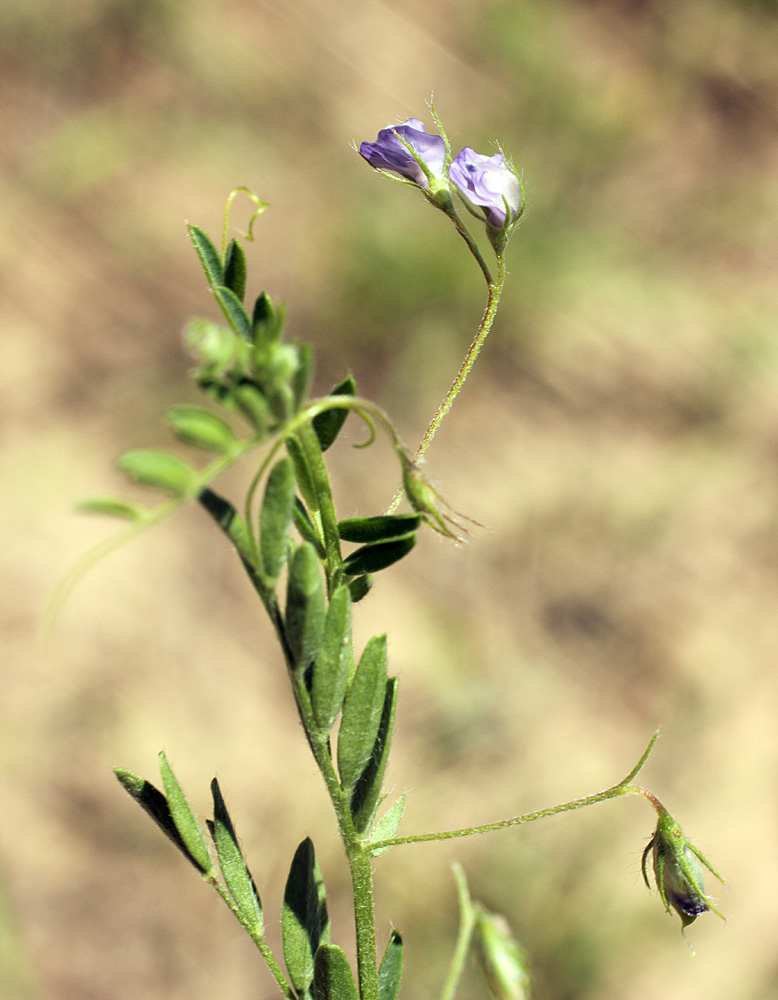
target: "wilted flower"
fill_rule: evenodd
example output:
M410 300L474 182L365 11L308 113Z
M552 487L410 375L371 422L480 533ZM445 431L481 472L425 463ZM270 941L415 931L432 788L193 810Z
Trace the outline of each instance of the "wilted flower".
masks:
M359 149L360 153L374 168L393 172L425 189L430 189L430 177L440 179L444 178L447 152L445 141L441 136L427 134L423 123L420 119L410 118L402 124L388 127L379 131L376 142L362 142Z
M436 531L458 542L463 542L467 534L466 521L478 526L478 522L458 513L447 503L409 455L400 449L399 453L403 472L403 487L413 509L422 516L427 524Z
M516 221L523 208L523 194L519 178L512 168L505 163L503 153L498 153L490 157L476 153L471 147L465 147L453 160L449 173L450 179L474 214L482 215L490 226L499 229Z
M721 877L698 850L686 840L679 824L663 808L659 811L659 820L654 834L643 852L642 869L644 880L649 885L646 866L649 853L653 852L653 870L658 891L668 913L672 907L678 913L684 928L694 921L701 913L711 910L724 919L705 893L701 863L722 882Z

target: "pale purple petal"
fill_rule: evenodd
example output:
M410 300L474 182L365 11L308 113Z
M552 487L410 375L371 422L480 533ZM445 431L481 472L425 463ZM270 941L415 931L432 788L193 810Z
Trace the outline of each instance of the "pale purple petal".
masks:
M435 177L442 177L445 171L446 149L444 140L439 136L426 134L424 123L417 119L411 118L400 125L383 129L379 132L375 143L363 142L360 146L360 154L375 168L391 171L412 181L423 188L428 189L430 185L427 177L420 165L400 139L400 135L414 149Z
M499 153L490 157L476 153L472 148L466 147L453 159L449 174L451 180L465 199L472 205L483 209L488 223L495 228L500 228L506 223L506 202L511 223L517 216L522 206L522 193L518 177L504 162L503 154Z

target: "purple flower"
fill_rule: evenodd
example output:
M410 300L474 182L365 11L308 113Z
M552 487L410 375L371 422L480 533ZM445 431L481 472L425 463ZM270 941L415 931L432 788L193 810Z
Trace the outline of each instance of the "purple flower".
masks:
M505 164L503 154L499 153L490 157L476 153L471 147L465 147L454 159L451 165L449 175L461 195L470 206L481 209L489 225L500 230L506 223L506 202L508 221L512 223L519 216L523 203L523 197L519 179L512 169Z
M427 134L423 123L419 119L411 118L401 124L380 130L376 142L361 142L359 152L374 168L394 172L425 189L430 189L430 180L420 164L400 138L404 139L413 149L432 175L440 179L444 176L447 152L445 142L441 136Z

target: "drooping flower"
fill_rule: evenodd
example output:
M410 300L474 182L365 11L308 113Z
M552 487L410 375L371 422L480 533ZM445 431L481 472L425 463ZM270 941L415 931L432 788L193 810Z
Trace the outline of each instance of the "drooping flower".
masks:
M401 124L380 130L375 142L362 142L359 151L361 156L376 169L393 172L425 189L431 188L430 178L439 179L444 178L447 153L445 141L441 136L427 134L422 120L410 118Z
M643 854L642 869L645 882L649 885L646 870L647 856L652 853L654 876L659 893L666 910L670 912L671 908L677 912L684 928L694 921L701 914L710 910L722 916L705 893L703 881L702 864L706 867L721 881L721 877L698 850L686 840L680 826L662 807L659 816L657 827Z
M523 210L523 195L520 181L513 169L506 164L502 152L490 157L476 153L471 147L465 147L452 161L449 173L450 179L474 214L482 216L491 227L500 229L516 220Z

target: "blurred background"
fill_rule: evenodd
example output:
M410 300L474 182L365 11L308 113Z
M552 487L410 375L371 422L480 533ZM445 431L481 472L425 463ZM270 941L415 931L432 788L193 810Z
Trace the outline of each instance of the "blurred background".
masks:
M378 581L356 618L360 640L386 630L401 696L389 785L409 793L404 833L487 821L585 794L621 779L661 723L662 737L642 776L730 883L711 887L729 922L707 915L690 928L695 958L640 876L640 855L653 830L652 810L635 798L485 838L394 850L377 862L377 926L382 943L396 926L406 940L405 998L437 995L457 932L452 862L465 865L474 895L506 915L531 957L537 999L769 998L778 995L778 673L778 282L778 9L774 0L384 0L7 0L0 8L0 214L2 677L0 698L0 996L5 1000L145 1000L276 996L259 957L226 910L114 782L117 764L156 779L156 753L164 747L198 811L210 815L208 781L218 775L262 895L275 945L283 885L296 843L313 836L330 892L334 940L351 948L348 881L328 807L299 731L271 635L232 554L198 511L186 511L96 568L74 593L48 643L39 636L44 606L65 570L113 526L71 513L79 496L124 488L111 463L124 447L165 444L164 407L194 397L180 332L191 315L217 316L183 226L192 220L218 238L226 194L243 183L271 203L248 247L252 294L264 289L289 305L289 333L316 345L318 392L351 371L415 443L450 382L483 312L482 278L449 224L417 194L375 175L350 147L409 115L426 119L431 95L454 144L491 152L498 140L523 173L530 207L507 253L511 273L502 311L477 367L429 453L427 470L453 505L485 525L464 548L424 534L413 556ZM395 489L395 468L385 447L354 453L362 431L354 425L332 452L342 516L382 511ZM221 487L237 494L247 476L236 472ZM250 208L238 200L231 220L245 226ZM470 972L462 1000L482 995Z

